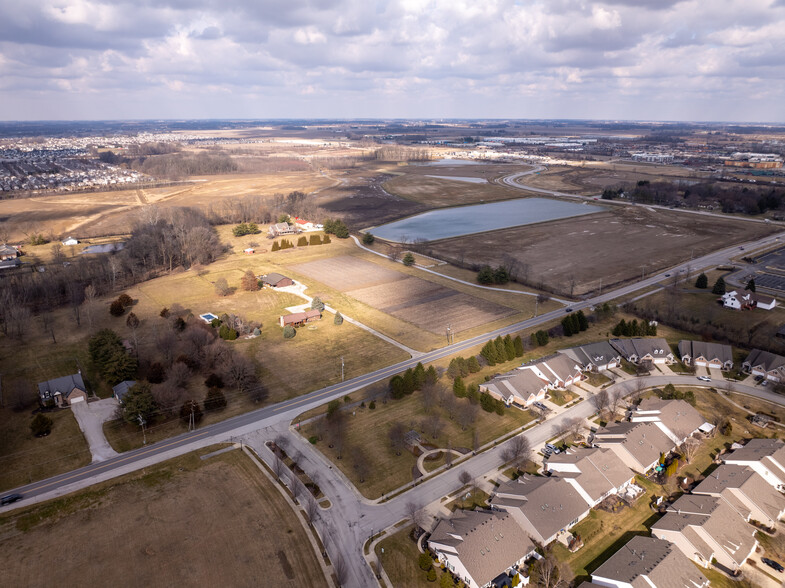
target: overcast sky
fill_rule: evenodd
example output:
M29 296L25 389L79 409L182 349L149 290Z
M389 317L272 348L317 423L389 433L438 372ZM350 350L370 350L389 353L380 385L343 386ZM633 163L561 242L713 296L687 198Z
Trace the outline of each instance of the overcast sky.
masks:
M785 122L785 0L608 0L604 2L565 0L16 0L0 0L0 119L380 117L573 118L752 121Z

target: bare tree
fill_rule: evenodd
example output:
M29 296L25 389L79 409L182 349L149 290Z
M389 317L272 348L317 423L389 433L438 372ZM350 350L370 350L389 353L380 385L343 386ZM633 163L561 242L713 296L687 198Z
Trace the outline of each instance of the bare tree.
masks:
M333 566L333 570L335 574L338 585L343 586L348 578L348 566L342 555L338 554L332 561Z
M272 470L276 477L276 479L280 481L286 470L287 469L285 464L275 453L273 455L271 466Z
M602 389L597 392L590 397L590 401L597 411L601 419L608 408L609 400L608 393L606 389Z
M57 343L55 334L54 329L54 321L51 314L48 309L44 309L40 314L41 323L43 332L48 335L51 336L53 345Z
M166 381L179 388L185 388L189 382L191 377L191 370L186 364L180 361L177 361L166 371Z
M616 387L609 393L609 402L611 413L611 420L614 420L617 414L617 412L624 398L624 390L620 387Z
M633 385L633 389L631 393L628 397L628 402L631 404L637 404L641 397L645 388L645 384L643 380L639 379L636 379Z
M479 407L468 402L461 402L458 406L456 417L456 419L462 430L466 430L469 426L475 422L479 409Z
M535 567L538 578L538 586L545 588L556 588L564 583L561 575L561 571L558 564L552 555L548 554L543 558L539 560Z
M319 516L319 508L318 504L314 498L309 495L305 502L304 506L305 508L305 513L308 519L310 525L312 525Z
M427 385L423 387L421 395L424 413L428 414L432 412L432 411L439 401L438 397L439 393L438 389L432 385Z
M307 491L304 485L296 474L292 473L291 482L291 489L293 497L298 503L302 504L302 496L307 495Z
M685 432L681 431L674 431L677 437L684 440L679 446L679 450L684 457L687 463L690 463L700 447L700 443L697 439Z
M473 451L476 453L480 448L479 432L475 429L473 432Z
M364 483L368 474L371 472L368 458L365 452L359 448L355 448L353 452L353 468L357 473L360 483Z
M246 356L239 352L227 353L223 361L223 375L226 382L231 386L242 392L248 391L256 381L255 367L252 361Z
M452 444L449 438L448 438L446 446L445 455L445 463L447 468L452 467L453 459Z
M87 318L89 328L92 329L93 325L93 321L97 296L96 288L91 283L84 289L84 299L82 304L86 318Z
M473 479L471 475L468 471L464 470L463 470L459 473L458 478L459 482L464 486L469 484L472 480Z
M405 512L408 519L417 527L422 527L425 518L424 513L421 508L419 504L410 501L406 503L405 508Z
M395 452L397 456L400 456L405 444L406 428L401 422L394 422L391 426L388 432L388 437L390 441L391 447Z
M552 436L558 439L560 439L568 434L570 430L569 427L568 419L561 419L552 425L551 432Z
M447 414L448 418L452 420L456 411L457 407L457 402L458 400L450 390L446 390L442 392L441 404Z
M427 434L431 436L433 439L437 439L441 433L443 429L444 425L441 418L438 414L433 414L426 417L422 423L423 427Z
M131 331L132 336L134 344L134 348L137 358L139 357L138 336L138 329L140 325L140 321L136 314L132 312L130 312L126 320L126 324Z
M569 432L573 440L577 440L581 435L583 428L583 419L576 417L572 417L565 420L565 426Z

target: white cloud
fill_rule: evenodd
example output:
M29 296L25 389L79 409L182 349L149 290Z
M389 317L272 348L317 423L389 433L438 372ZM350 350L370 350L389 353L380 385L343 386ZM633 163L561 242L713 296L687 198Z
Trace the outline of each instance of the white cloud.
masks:
M569 0L111 0L0 0L0 98L7 118L72 118L76 103L82 111L105 114L109 103L116 118L164 116L179 109L179 116L345 116L350 109L362 116L508 116L656 118L656 113L684 112L684 117L783 120L785 5L765 0L607 0L596 2ZM754 110L741 107L751 95L756 101ZM263 113L255 110L260 101L269 107Z

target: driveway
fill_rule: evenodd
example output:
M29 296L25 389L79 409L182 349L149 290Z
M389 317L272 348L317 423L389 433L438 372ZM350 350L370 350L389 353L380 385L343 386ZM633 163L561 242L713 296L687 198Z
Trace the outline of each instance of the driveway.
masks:
M103 433L103 423L113 418L118 405L116 399L111 398L92 402L82 402L72 405L72 411L89 445L93 462L100 462L119 455L110 446Z

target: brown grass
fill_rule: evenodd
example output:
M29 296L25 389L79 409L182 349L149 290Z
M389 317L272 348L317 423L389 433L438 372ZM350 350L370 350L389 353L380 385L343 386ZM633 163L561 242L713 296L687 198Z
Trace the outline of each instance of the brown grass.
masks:
M194 453L65 497L10 514L0 519L0 546L4 554L4 584L12 586L49 584L54 574L65 585L92 585L199 586L224 584L233 585L319 586L327 584L297 516L250 460L236 450L203 461ZM85 565L85 554L89 551L89 565Z

